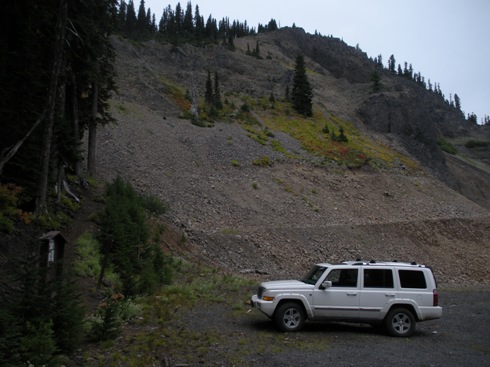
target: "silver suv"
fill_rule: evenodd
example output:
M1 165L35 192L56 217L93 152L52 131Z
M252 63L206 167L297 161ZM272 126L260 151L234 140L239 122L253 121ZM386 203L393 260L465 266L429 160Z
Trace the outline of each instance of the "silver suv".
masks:
M440 318L442 314L442 308L438 306L438 294L436 288L436 282L430 267L415 263L346 261L338 264L322 263L315 265L303 279L274 281L261 283L257 294L252 296L251 305L275 321L281 331L299 331L307 320L330 320L384 325L390 335L409 337L415 330L416 322Z

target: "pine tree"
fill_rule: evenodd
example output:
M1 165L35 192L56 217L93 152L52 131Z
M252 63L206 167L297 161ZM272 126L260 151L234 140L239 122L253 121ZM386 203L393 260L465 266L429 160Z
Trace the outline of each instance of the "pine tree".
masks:
M126 10L126 19L125 30L125 34L129 35L133 35L137 28L137 18L133 0L129 0Z
M217 71L216 71L214 75L214 84L213 103L214 107L219 110L223 108L223 105L221 100L221 96L219 84L219 79Z
M393 72L394 74L396 71L396 63L394 55L392 54L389 59L388 62L388 67L389 71Z
M381 77L378 71L376 69L371 75L372 87L372 91L374 92L378 92L380 91L382 86L381 81Z
M147 18L145 7L145 1L141 0L140 3L137 18L137 33L141 36L145 36L148 32L149 26L149 22Z
M205 100L206 104L210 105L210 106L214 104L213 93L213 89L211 77L211 73L208 69L208 74L205 87Z
M189 37L190 36L194 33L194 25L193 20L192 5L190 1L187 4L186 10L184 15L183 24L183 31L185 35Z
M459 110L461 110L461 101L458 95L456 94L454 94L454 100L455 108Z
M312 115L312 89L307 77L306 72L304 59L303 55L299 54L296 59L294 80L293 78L292 99L293 105L296 111L301 114L308 117Z

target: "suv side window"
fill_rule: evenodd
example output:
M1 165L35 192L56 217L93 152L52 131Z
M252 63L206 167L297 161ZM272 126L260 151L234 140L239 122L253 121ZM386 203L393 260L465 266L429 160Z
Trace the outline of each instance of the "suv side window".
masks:
M400 280L400 284L402 288L411 288L426 289L427 285L423 271L415 270L398 270Z
M357 287L358 269L348 268L350 269L335 269L330 272L327 276L326 281L332 281L332 287Z
M364 288L393 288L394 286L393 277L393 273L391 269L364 269Z

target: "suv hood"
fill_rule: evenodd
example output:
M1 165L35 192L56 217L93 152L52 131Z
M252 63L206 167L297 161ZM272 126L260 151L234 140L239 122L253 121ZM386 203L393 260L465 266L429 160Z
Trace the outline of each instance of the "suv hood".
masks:
M261 283L261 286L268 290L281 290L285 289L289 290L298 289L313 289L314 285L304 283L304 282L297 280L280 280L278 281L273 281L265 282Z

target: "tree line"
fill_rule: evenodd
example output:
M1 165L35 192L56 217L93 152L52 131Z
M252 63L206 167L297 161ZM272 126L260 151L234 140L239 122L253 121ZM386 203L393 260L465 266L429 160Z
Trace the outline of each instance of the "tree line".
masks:
M115 19L116 32L128 37L137 39L154 38L162 39L174 42L219 42L232 43L234 38L247 36L278 29L277 22L272 18L266 26L259 23L257 29L248 25L247 21L231 20L226 16L218 21L210 15L206 18L202 16L199 5L193 7L191 1L187 2L185 8L178 2L174 10L170 4L164 10L158 22L155 15L150 8L146 9L144 0L140 0L138 11L133 0L126 1L122 0L117 11L114 15Z
M435 94L446 103L452 107L463 113L462 109L461 100L458 94L450 94L448 99L443 93L440 86L440 83L432 83L430 79L425 80L425 77L419 72L415 72L411 63L404 62L404 67L402 68L401 64L396 64L395 56L392 54L388 60L386 69L393 74L406 79L411 80L431 92ZM373 59L373 61L377 69L385 69L383 62L382 56L381 54ZM477 124L478 120L476 114L472 113L468 113L466 117L466 121ZM375 72L372 77L374 84L373 88L375 91L379 90L378 76ZM482 124L487 125L489 122L489 117L485 115L482 120Z

